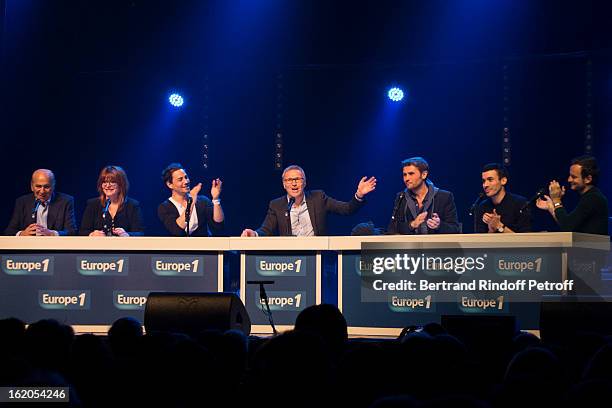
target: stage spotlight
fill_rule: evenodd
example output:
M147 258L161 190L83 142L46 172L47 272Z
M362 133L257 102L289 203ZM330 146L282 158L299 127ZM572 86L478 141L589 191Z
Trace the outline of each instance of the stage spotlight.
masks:
M391 101L395 102L399 102L400 101L404 98L404 94L403 90L397 87L393 87L389 89L388 93L388 97Z
M180 107L184 104L184 100L182 96L180 94L174 93L170 95L168 100L171 105L178 108L179 107Z

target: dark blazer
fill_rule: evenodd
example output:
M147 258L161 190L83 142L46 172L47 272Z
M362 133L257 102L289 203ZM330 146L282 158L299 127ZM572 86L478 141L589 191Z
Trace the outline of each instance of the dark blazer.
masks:
M131 236L140 236L144 235L144 229L142 216L139 202L128 197L120 207L112 220L112 226L115 228L122 228ZM98 197L88 200L82 219L79 235L86 236L95 230L103 230L104 222L102 215L104 209Z
M213 220L213 205L210 199L205 196L198 196L195 206L198 219L198 228L190 236L211 236L213 231L217 235L224 227L224 222L218 223ZM167 199L158 206L158 216L160 220L164 225L166 229L171 236L186 236L186 232L176 224L176 220L180 215L174 204Z
M444 234L461 233L457 217L457 212L452 193L445 190L434 188L433 204L423 210L428 211L430 217L433 212L438 214L441 220L440 227L434 231L427 226L427 234ZM407 200L411 199L407 192L399 204L398 216L395 221L391 220L389 224L387 232L390 234L402 234L407 235L420 233L418 230L414 230L410 227L410 223L414 218L408 206Z
M365 201L357 201L354 196L349 202L343 202L327 196L322 190L305 191L305 197L308 211L315 235L320 236L327 235L326 222L327 212L343 215L350 215L354 213L364 205ZM287 215L288 203L287 196L285 195L274 200L270 201L267 214L261 226L257 231L259 236L279 235L284 236L292 235L288 214Z
M72 196L57 192L53 194L49 206L47 221L47 228L51 230L56 230L60 236L71 235L75 235L77 230L74 211L74 200ZM8 226L5 231L5 235L13 236L34 222L31 216L35 201L34 195L31 193L22 196L17 199L15 203L14 211Z

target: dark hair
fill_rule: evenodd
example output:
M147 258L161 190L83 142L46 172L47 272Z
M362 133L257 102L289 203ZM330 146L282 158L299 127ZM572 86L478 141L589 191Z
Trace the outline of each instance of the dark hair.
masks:
M575 158L571 160L571 165L580 165L582 178L586 178L588 176L592 177L591 185L597 185L599 174L599 168L596 159L592 156L587 155L583 155Z
M380 228L377 228L371 220L367 222L363 222L358 224L353 228L351 232L351 236L356 236L377 235L382 235L384 231Z
M101 186L105 182L112 182L117 183L119 191L119 201L122 205L126 198L129 188L129 182L125 171L120 166L108 165L103 168L100 173L98 178L97 185L100 201L103 206L106 200L106 197Z
M509 178L509 174L507 169L502 165L498 163L489 163L485 165L484 165L482 169L482 173L489 171L495 170L496 171L499 178L500 179L504 178L504 177L508 179Z
M411 165L417 168L418 168L421 173L426 171L429 172L429 166L427 161L422 157L412 157L407 159L406 159L401 162L402 168L402 169L407 166Z
M164 183L164 184L173 182L172 181L172 174L176 171L185 168L179 163L174 162L168 165L162 172L162 179Z

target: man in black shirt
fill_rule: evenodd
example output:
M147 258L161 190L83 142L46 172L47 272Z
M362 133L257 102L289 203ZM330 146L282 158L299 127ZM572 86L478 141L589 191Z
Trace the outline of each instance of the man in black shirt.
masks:
M571 161L568 179L571 189L580 194L580 199L575 209L568 213L561 202L565 192L565 187L561 187L555 179L549 183L549 195L542 199L538 199L537 204L538 208L549 211L559 225L561 231L608 235L608 201L601 191L596 186L599 174L599 169L595 158L591 156L581 156Z
M531 226L530 214L527 208L525 208L526 201L524 197L510 193L506 189L506 185L508 181L508 174L506 169L498 163L491 163L484 166L482 170L482 185L484 194L488 197L479 203L474 212L474 231L477 233L510 233L531 232Z

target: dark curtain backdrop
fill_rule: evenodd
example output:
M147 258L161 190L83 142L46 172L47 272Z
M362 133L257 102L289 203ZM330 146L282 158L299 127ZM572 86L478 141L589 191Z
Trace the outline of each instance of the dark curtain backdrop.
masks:
M585 124L593 122L594 154L600 159L603 172L601 187L610 197L612 59L606 47L605 16L595 17L589 2L577 10L498 2L508 18L532 24L542 12L552 12L544 27L533 28L532 37L511 26L498 27L499 11L481 2L464 2L480 8L474 20L465 19L463 27L423 23L439 17L441 9L414 2L385 2L373 9L352 8L340 1L335 7L321 2L303 3L261 2L261 8L234 11L224 2L96 2L9 0L0 2L5 13L2 29L2 73L1 170L6 179L0 214L2 229L8 222L16 196L28 192L30 172L39 167L51 168L57 176L57 189L75 196L79 222L86 199L96 195L95 186L99 169L108 163L124 166L131 182L130 195L142 203L148 235L164 234L155 209L169 195L159 176L163 167L174 160L184 164L194 182L203 182L208 196L211 178L221 177L228 235L237 235L244 227L257 227L263 219L269 200L283 194L279 173L273 168L274 134L279 129L284 137L284 165L299 163L307 172L308 186L345 201L351 197L361 176L376 176L380 184L358 216L330 218L331 234L348 234L354 225L367 219L386 227L396 192L402 188L400 160L418 154L430 160L431 177L438 187L453 191L465 233L473 229L466 210L480 191L480 168L484 163L502 160L503 115L507 115L512 143L509 190L529 197L552 178L566 180L569 159L584 152ZM385 90L394 83L403 87L407 98L399 105L389 103ZM171 88L182 92L187 102L181 111L170 108L166 99ZM535 226L539 230L555 230L547 215L536 212ZM591 107L587 106L587 64L591 61ZM209 168L203 168L204 135L208 135ZM412 25L398 25L402 12Z

